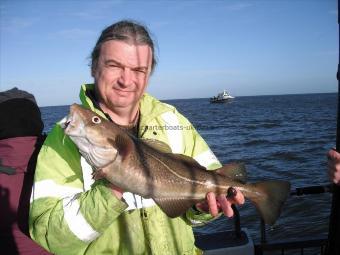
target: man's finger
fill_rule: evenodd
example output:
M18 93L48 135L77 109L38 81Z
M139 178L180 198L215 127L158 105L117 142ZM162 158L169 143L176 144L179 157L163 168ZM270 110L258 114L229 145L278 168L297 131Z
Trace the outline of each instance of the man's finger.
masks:
M243 195L240 191L237 191L237 192L234 198L233 199L234 203L238 205L240 205L244 204L245 200L245 199Z
M223 194L219 195L218 194L217 200L219 201L220 205L221 208L225 216L226 215L228 217L232 217L234 213L233 212L232 207L231 209L231 204L228 200L226 196Z
M233 187L229 187L227 191L227 197L230 198L234 198L236 196L237 192L237 190Z
M232 187L230 187L227 192L227 200L231 203L235 203L233 204L239 205L243 204L245 201L244 197L242 193L236 189Z
M216 216L218 215L218 208L216 200L216 197L214 193L213 192L209 192L207 195L207 200L209 208L210 214L215 217Z
M328 151L327 156L327 157L329 161L333 161L337 163L339 163L340 161L340 154L334 149L332 149Z

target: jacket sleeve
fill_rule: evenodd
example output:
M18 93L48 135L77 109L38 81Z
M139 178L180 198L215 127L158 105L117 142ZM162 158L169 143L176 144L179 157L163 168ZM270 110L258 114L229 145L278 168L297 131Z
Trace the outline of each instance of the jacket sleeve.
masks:
M107 183L103 180L97 181L93 184L89 190L85 191L84 187L82 169L80 161L80 155L75 145L64 133L60 126L57 124L46 139L38 157L31 199L29 222L31 237L46 249L55 254L83 254L89 244L101 235L105 230L125 209L127 205L113 195L110 189L106 187Z

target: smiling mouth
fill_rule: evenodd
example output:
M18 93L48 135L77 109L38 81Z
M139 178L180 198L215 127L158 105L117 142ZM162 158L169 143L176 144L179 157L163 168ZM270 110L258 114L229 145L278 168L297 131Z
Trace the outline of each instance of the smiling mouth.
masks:
M119 93L123 93L125 94L128 93L133 93L134 91L127 90L123 90L115 88L113 89Z

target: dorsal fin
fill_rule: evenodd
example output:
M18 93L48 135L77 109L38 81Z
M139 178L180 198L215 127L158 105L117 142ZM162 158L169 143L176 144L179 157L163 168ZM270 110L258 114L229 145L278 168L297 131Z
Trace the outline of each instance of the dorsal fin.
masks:
M246 170L244 163L238 163L235 162L227 164L216 170L217 173L230 179L238 181L242 183L246 183L247 179L247 175Z
M172 152L170 146L165 143L161 141L154 139L142 139L143 142L156 150L161 151L159 152L170 153Z
M194 158L181 154L168 154L168 155L176 160L180 160L183 163L189 166L189 167L193 167L200 168L204 170L206 170L206 168L198 163Z

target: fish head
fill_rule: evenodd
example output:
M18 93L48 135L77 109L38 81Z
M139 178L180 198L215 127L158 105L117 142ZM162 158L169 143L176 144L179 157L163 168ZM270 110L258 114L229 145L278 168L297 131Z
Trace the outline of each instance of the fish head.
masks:
M115 139L117 132L116 128L114 124L103 118L91 110L86 109L79 105L74 104L71 105L69 114L64 121L62 121L61 125L64 130L65 134L69 136L71 140L75 143L78 148L80 153L92 167L99 169L104 167L113 162L117 156L117 150L110 141Z

